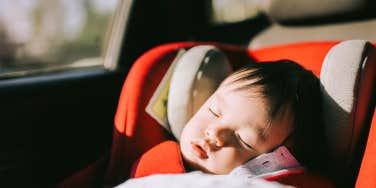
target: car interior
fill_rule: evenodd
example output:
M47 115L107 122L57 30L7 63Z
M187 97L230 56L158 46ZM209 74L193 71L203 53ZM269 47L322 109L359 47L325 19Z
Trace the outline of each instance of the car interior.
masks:
M0 185L15 187L113 187L132 177L141 177L158 173L182 173L185 169L175 164L177 147L165 148L175 136L145 110L154 94L173 63L179 63L179 58L197 46L209 46L221 50L234 70L246 63L290 59L299 63L319 77L322 85L325 124L330 150L330 176L297 172L284 173L267 179L299 187L376 187L376 141L375 95L376 63L376 27L375 2L371 0L269 0L262 1L252 0L193 0L189 1L155 0L118 0L113 19L113 29L107 37L110 44L117 43L102 53L118 65L111 67L92 67L58 70L27 75L22 74L0 78L1 130ZM2 40L0 18L0 64L7 59L1 55L6 49ZM171 166L153 166L156 160L166 160L175 161ZM201 57L191 60L199 65L209 56L206 51L201 51ZM231 11L243 13L235 20ZM183 112L182 116L189 118L193 112ZM160 153L169 153L161 158Z

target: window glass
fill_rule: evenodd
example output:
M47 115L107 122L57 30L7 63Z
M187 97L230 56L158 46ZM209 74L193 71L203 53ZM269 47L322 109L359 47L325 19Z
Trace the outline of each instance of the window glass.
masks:
M119 0L0 0L0 78L17 75L22 75L35 72L46 71L71 67L93 66L102 65L103 67L102 52L104 47L106 32L111 26L111 21Z

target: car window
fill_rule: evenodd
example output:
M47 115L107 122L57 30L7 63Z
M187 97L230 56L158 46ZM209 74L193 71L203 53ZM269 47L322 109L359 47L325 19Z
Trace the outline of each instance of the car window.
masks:
M103 56L107 37L106 36L112 26L112 19L120 0L0 0L0 79L4 78L65 69L81 67L104 66Z

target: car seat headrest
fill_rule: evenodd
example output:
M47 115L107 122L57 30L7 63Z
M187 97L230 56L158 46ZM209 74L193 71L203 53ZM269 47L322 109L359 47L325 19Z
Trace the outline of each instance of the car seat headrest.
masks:
M361 138L362 132L368 129L365 122L370 121L370 114L373 112L374 104L372 106L372 93L374 92L375 80L376 51L372 44L363 40L351 40L342 42L332 48L327 55L322 66L320 77L322 87L323 99L323 111L325 124L329 147L330 163L332 170L338 174L335 178L347 179L355 176L361 157L361 150L365 143L362 143Z
M167 104L167 117L171 131L175 137L179 140L182 129L187 122L216 89L224 78L232 72L232 68L230 63L224 53L214 46L206 45L194 47L185 52L177 62L171 79Z
M293 21L304 20L314 18L321 17L350 12L359 10L364 5L366 0L304 0L261 0L257 2L260 9L274 21L281 22L295 20Z

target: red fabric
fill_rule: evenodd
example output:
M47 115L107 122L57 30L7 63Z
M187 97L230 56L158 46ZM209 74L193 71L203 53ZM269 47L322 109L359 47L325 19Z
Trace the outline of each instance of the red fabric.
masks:
M356 185L357 188L361 188L376 187L376 111L374 111L371 125L367 143L359 173Z
M155 89L180 48L193 45L195 43L178 43L170 45L161 46L147 52L136 61L129 73L126 80L121 93L115 119L115 125L111 157L105 180L107 185L115 185L125 180L129 175L132 163L144 152L153 146L169 138L168 133L153 119L145 113L145 108L152 94Z
M257 61L272 61L282 59L287 59L292 60L302 65L307 69L311 70L316 76L320 75L321 66L326 55L331 48L339 42L332 41L334 42L311 42L299 43L283 45L268 47L252 51L249 51L249 55Z
M178 173L184 173L185 171L181 154L178 143L173 141L166 141L157 145L149 150L143 154L140 158L133 166L131 176L133 178L137 178L146 176L154 174L173 173L171 174Z

